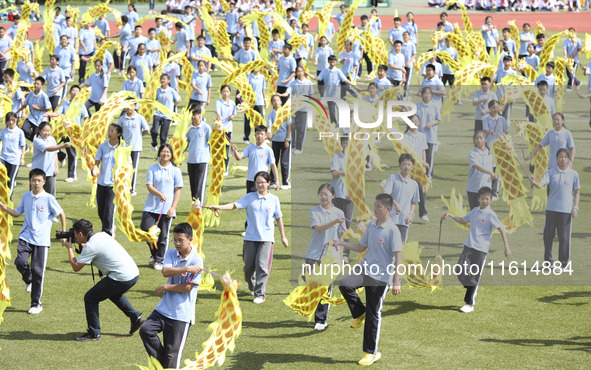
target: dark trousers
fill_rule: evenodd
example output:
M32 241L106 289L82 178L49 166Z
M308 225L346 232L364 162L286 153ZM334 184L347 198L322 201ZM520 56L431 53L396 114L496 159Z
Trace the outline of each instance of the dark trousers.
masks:
M428 143L428 148L426 151L426 160L429 165L429 168L427 172L428 177L432 179L433 173L434 158L435 148L437 144L433 143Z
M155 223L161 231L159 235L158 240L155 247L148 243L150 249L151 255L156 262L162 263L169 243L169 234L172 218L168 218L166 214L159 215L159 214L148 212L142 212L142 219L140 225L141 230L148 231ZM160 219L158 223L159 216Z
M546 211L546 217L543 234L544 248L544 260L553 263L552 250L553 240L557 231L558 234L559 244L559 260L564 268L570 260L571 219L572 221L572 214L552 211Z
M0 61L0 84L4 84L5 83L4 78L4 72L6 68L8 61L5 59L4 59Z
M107 186L97 185L97 202L98 214L100 219L102 223L102 231L107 233L112 236L114 227L114 220L115 206L114 201L115 195L112 186Z
M323 98L324 94L324 88L325 90L324 82L325 81L321 80L317 82L318 86L318 91L321 97L322 96ZM320 75L321 71L322 70L317 70L317 77ZM361 64L359 67L360 70L361 66Z
M404 245L405 243L406 245L408 234L409 226L396 224L398 225L396 225L400 233L401 239Z
M113 54L113 57L116 70L117 69L124 71L125 65L125 57L127 56L128 52L128 51L122 52L124 51L118 52L116 49Z
M85 106L88 112L89 116L91 116L90 108L93 107L95 108L95 113L99 111L101 109L102 105L102 104L88 100L85 104Z
M27 284L32 284L31 297L31 307L41 306L41 298L43 290L43 283L44 275L47 259L47 255L48 247L34 245L30 244L23 239L19 239L17 249L17 256L14 262L18 271L21 273L23 281ZM29 264L29 257L31 258L31 262Z
M213 44L211 45L205 45L205 47L207 47L210 51L213 58L217 57L217 51Z
M318 303L317 307L315 311L315 322L318 323L325 324L327 320L327 316L330 308L330 304L326 304ZM320 265L320 261L311 259L305 259L305 264L312 266L316 264ZM333 284L329 284L327 295L331 298L332 294Z
M483 122L480 118L480 120L476 120L475 118L475 121L474 132L481 131L483 131Z
M352 220L354 210L355 206L351 199L335 198L333 200L333 205L342 211L348 220ZM343 256L347 257L351 254L349 249L344 249ZM346 221L346 225L347 229L350 228L351 223L348 221Z
M178 369L180 367L184 346L190 330L190 323L168 318L154 310L142 326L139 333L142 339L145 348L149 356L156 358L164 368L174 368ZM158 335L162 331L164 344L160 340Z
M206 182L208 171L208 163L188 163L188 172L190 183L191 193L192 199L199 199L202 205L206 202L204 200L205 194Z
M568 68L566 68L566 72L568 79L567 87L572 88L573 83L573 81L575 85L579 85L582 83L575 77L577 68L579 63L578 62L574 62L573 65L573 72L570 72Z
M59 103L61 97L57 95L51 97L49 97L49 99L53 112L58 107Z
M455 81L455 75L451 74L443 74L442 78L442 82L445 86L446 82L449 86L453 86L453 85Z
M244 133L243 140L245 141L249 141L249 139L251 131L251 126L250 121L245 114L244 119ZM261 115L264 119L264 106L262 105L255 105L253 109L255 111L261 114Z
M54 196L55 198L56 192L56 179L55 175L51 176L46 176L46 181L43 187L44 191Z
M367 67L367 73L370 74L373 70L373 64L370 58L368 53L364 53L363 57L363 61L366 63ZM361 76L362 72L362 63L360 63L359 68L358 67L359 72L358 76Z
M165 118L159 117L155 115L153 119L153 125L151 129L152 144L153 148L157 146L157 140L160 133L160 146L161 146L167 143L169 128L170 128L171 120Z
M275 163L278 168L280 163L282 181L282 185L289 185L290 173L290 144L286 149L284 142L272 141L272 150L274 154L275 158ZM271 183L277 183L279 179L275 179L272 170L271 172Z
M228 172L230 157L230 145L226 145L226 149L227 155L225 161L225 172ZM232 132L227 132L226 135L228 136L228 140L231 141L232 137Z
M65 149L66 151L68 161L68 177L76 179L77 177L77 152L75 148L76 147L71 146L71 147Z
M426 209L426 194L424 191L423 185L420 183L418 183L419 191L419 217L421 217L428 214L428 213Z
M80 57L79 74L79 83L82 84L85 80L86 72L86 68L87 62L83 60L83 57L90 57L94 54L92 53L84 55L80 54L79 57Z
M464 298L464 302L470 305L474 305L478 287L484 265L487 257L487 253L479 251L475 249L464 246L458 261L458 265L462 266L458 279L466 289L466 293Z
M307 121L307 113L304 109L300 111L296 112L294 120L293 131L294 129L294 141L293 146L294 150L303 151L303 146L305 138L307 126L306 127Z
M287 87L285 86L277 86L277 92L278 94L282 94L286 92L287 91ZM282 105L283 105L289 100L290 96L291 95L288 95L284 97L283 96L279 97L281 98Z
M30 120L26 119L21 129L22 129L27 140L31 141L32 142L37 135L38 133L38 125L36 125L32 122Z
M388 291L388 287L386 283L378 281L364 274L349 274L342 279L339 283L339 287L340 291L347 303L353 318L357 318L366 313L363 341L363 350L365 353L376 354L378 350L379 335L383 302ZM363 304L356 291L361 286L365 287L366 295L366 305Z
M132 164L134 172L133 174L131 186L131 193L134 193L136 190L137 175L137 171L139 163L140 151L132 151L130 157L131 155Z
M467 195L469 204L469 208L468 212L474 208L479 206L478 193L470 192L468 190Z
M20 166L11 164L3 160L1 160L2 164L6 167L8 180L7 185L10 190L10 193L9 198L12 199L12 195L14 190L15 180Z
M128 281L116 281L107 276L103 278L90 289L86 293L84 297L86 316L88 327L88 333L93 336L97 337L100 333L99 303L107 299L109 299L134 323L141 314L141 312L135 310L129 301L124 295L127 291L137 283L139 275Z

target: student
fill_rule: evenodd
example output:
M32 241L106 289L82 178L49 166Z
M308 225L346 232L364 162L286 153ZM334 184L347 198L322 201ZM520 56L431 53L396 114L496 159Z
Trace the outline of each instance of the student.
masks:
M411 41L409 32L405 31L403 34L403 39L401 53L404 55L405 61L404 67L406 72L406 78L404 82L406 87L405 95L407 95L409 90L412 72L415 61L416 52L416 48L415 44Z
M25 291L31 293L31 304L28 314L38 314L43 310L41 299L43 288L43 283L48 251L51 243L51 231L53 219L59 215L63 232L66 232L66 216L54 197L43 190L46 175L42 169L32 169L29 174L29 182L31 190L22 195L19 205L13 210L0 201L0 209L15 218L25 213L25 218L18 239L17 256L14 262L25 283ZM64 246L65 240L61 239Z
M137 67L130 65L127 69L127 76L130 78L123 82L122 91L131 91L137 98L141 99L145 90L144 85L142 81L136 78L137 74Z
M335 197L335 188L327 182L319 186L317 194L320 204L310 210L311 228L313 232L304 260L305 264L312 269L314 264L320 265L324 257L328 254L330 259L334 259L335 255L334 249L331 246L331 242L336 239L342 239L343 234L346 230L345 225L345 218L343 212L332 204ZM330 305L319 303L315 311L315 323L314 330L322 331L328 326L327 321L327 317ZM341 264L341 256L337 255L334 263ZM333 283L328 288L328 296L332 295Z
M184 8L184 14L181 15L181 21L186 24L185 30L187 35L188 44L188 50L191 50L191 48L194 44L195 40L195 32L196 20L195 16L192 12L192 9L190 5L186 5Z
M283 55L279 57L278 66L277 93L281 96L282 104L285 104L289 98L289 94L284 96L284 94L287 90L289 82L294 78L297 65L295 60L292 55L291 57L292 47L289 43L283 46Z
M135 66L137 73L137 77L146 87L146 73L151 74L153 69L152 59L147 55L146 51L146 47L144 43L140 43L137 48L137 52L132 58L130 62L130 66Z
M405 57L401 52L402 48L402 41L396 40L394 43L393 49L394 51L389 53L388 60L388 72L387 76L393 86L399 86L402 82L406 80Z
M438 60L437 56L433 54L431 58L426 61L421 68L421 75L424 77L423 81L428 78L427 77L427 72L426 67L430 64L432 64L435 68L435 73L434 75L440 80L443 76L441 63L438 62ZM429 49L428 52L434 51L433 49Z
M437 145L438 137L437 135L438 127L441 121L441 109L439 105L432 100L433 93L430 87L424 87L421 91L421 95L422 101L417 103L417 115L421 121L418 130L426 135L428 148L426 153L428 166L428 172L427 174L431 179L433 175L434 157Z
M487 16L485 19L485 24L481 28L482 37L484 38L485 42L485 46L488 54L491 55L494 53L496 53L498 40L499 38L498 32L496 26L493 25L493 20L492 16Z
M314 37L308 32L309 28L308 24L302 24L301 28L302 30L302 36L306 38L305 45L300 46L295 53L294 57L298 66L303 62L306 63L310 55L314 55ZM330 21L329 24L333 24Z
M273 63L278 63L279 59L283 53L283 49L285 42L279 38L279 29L272 29L272 40L269 41L268 48L268 52L272 59Z
M167 143L169 130L171 122L171 118L156 108L154 113L153 125L151 129L152 146L152 150L156 152L156 149L158 134L160 135L160 147ZM169 86L170 80L168 75L162 74L160 77L161 86L156 91L156 101L162 104L171 112L173 112L175 108L181 101L180 95L173 89Z
M571 160L568 149L562 148L557 151L555 162L559 165L549 169L538 184L535 180L531 183L538 188L542 188L548 184L548 200L546 208L546 217L543 234L544 248L544 261L549 262L550 266L553 270L568 269L570 266L571 244L571 220L577 216L579 210L580 190L580 181L578 173L570 167ZM552 254L552 246L556 231L558 232L559 246L559 264L555 263Z
M509 124L507 120L502 116L498 112L500 104L497 100L491 100L488 104L489 113L483 117L483 130L486 134L486 145L489 149L495 141L499 139L499 136L508 134L509 128Z
M228 12L226 13L225 18L227 25L227 32L230 37L230 41L233 43L239 30L238 25L239 16L238 12L235 8L235 4L231 3L229 5L230 7Z
M27 139L32 142L37 135L39 128L39 126L43 119L43 114L51 110L51 104L47 95L42 90L45 80L43 77L36 77L34 84L34 91L27 94L24 102L20 109L16 112L17 114L28 106L30 112L21 128L23 131Z
M473 140L475 148L469 152L468 156L470 164L470 168L467 183L467 196L469 204L469 209L471 210L478 206L479 202L478 190L489 185L492 180L497 180L497 177L493 169L493 156L486 144L486 134L482 131L477 131L474 135Z
M414 13L409 11L406 15L407 21L401 26L409 33L410 39L410 40L416 47L418 43L418 27L414 21Z
M192 90L189 103L189 109L194 109L198 106L204 108L205 108L205 105L209 105L210 101L212 81L211 77L206 71L206 62L203 60L198 60L198 70L194 72L192 78L191 82Z
M335 16L333 17L337 20L339 29L340 30L342 22L344 19L348 10L348 7L346 6L347 5L341 4L339 8L341 12Z
M75 69L76 57L76 53L73 47L68 44L68 39L65 35L60 38L60 44L55 49L54 54L59 58L59 62L58 67L63 70L66 83L63 90L63 95L60 97L64 100L68 82L73 79Z
M136 190L137 171L139 163L139 158L142 151L142 136L149 134L149 127L144 117L135 111L135 104L125 109L127 114L120 115L118 123L123 129L122 137L127 147L131 147L131 158L134 171L131 186L131 196L137 195Z
M93 56L97 48L95 31L90 26L89 22L87 21L80 30L78 35L79 41L79 46L78 51L80 60L79 73L79 83L82 84L85 78L86 74L86 65L88 58ZM102 62L101 65L102 68Z
M546 72L547 73L543 74L540 73L534 82L535 86L536 85L541 81L546 81L549 87L548 96L553 99L554 98L555 88L556 83L555 82L555 78L556 78L554 74L555 67L555 63L551 61L546 64Z
M442 12L440 15L440 20L443 25L443 31L446 33L453 33L454 31L454 27L452 23L448 21L448 16L447 12Z
M296 77L289 82L287 91L282 95L277 93L280 97L292 95L295 97L307 95L313 95L314 91L312 82L306 77L304 67L298 66L296 70ZM293 129L294 131L294 141L292 149L293 154L299 154L303 153L303 144L304 144L307 126L307 120L308 110L305 108L295 112Z
M181 52L185 52L190 50L190 42L187 37L186 31L183 29L183 25L180 21L175 24L176 33L173 39L172 44L176 44L177 46L177 50L176 48L177 53Z
M171 248L166 252L162 272L164 276L168 277L167 284L156 287L155 292L163 295L162 299L140 329L140 335L148 355L157 359L163 368L180 368L183 351L189 332L190 326L195 323L195 311L198 288L201 281L201 273L203 266L203 259L191 245L193 238L193 231L189 223L179 223L173 230L173 236L175 248ZM159 332L163 333L163 344L158 336Z
M573 64L572 71L567 65L566 72L568 77L567 90L572 90L573 82L575 86L580 85L580 81L575 78L577 68L579 64L579 55L582 49L582 45L580 39L576 37L576 32L575 28L571 27L569 31L572 35L564 41L563 46L564 57L573 60Z
M257 59L257 53L251 47L251 38L246 36L243 40L243 47L235 54L234 59L238 64L240 66L247 64Z
M480 80L481 90L476 91L474 95L472 103L475 108L475 119L474 132L483 131L483 123L482 119L488 112L488 103L492 100L496 100L496 95L491 89L492 84L489 77L482 77Z
M401 18L399 17L395 17L394 20L394 27L389 31L388 40L391 46L391 48L390 53L394 52L395 41L403 41L403 32L406 30L402 28L401 23Z
M12 112L8 112L5 117L6 128L2 129L0 132L0 143L2 143L2 150L0 154L0 161L6 168L8 180L8 187L10 190L9 198L12 199L16 177L18 173L19 167L25 165L24 157L25 153L26 145L24 133L17 125L17 118L16 114Z
M116 49L114 57L115 61L115 68L121 72L125 71L126 64L126 59L129 54L129 46L132 35L134 28L131 27L126 16L122 16L121 19L122 23L121 30L118 35L120 39L121 49L119 53Z
M6 34L13 40L15 40L17 36L19 25L20 27L20 22L21 18L20 14L14 14L13 17L13 24L7 29Z
M494 211L489 207L492 200L492 190L488 187L481 187L478 192L479 207L474 207L465 217L458 217L446 212L442 215L441 220L444 220L449 217L458 223L462 225L470 224L470 231L458 261L458 265L467 266L462 268L462 272L458 277L459 280L466 289L464 300L465 305L460 308L461 312L468 313L474 311L474 305L480 279L489 250L493 232L496 228L500 233L505 247L504 254L507 259L511 258L511 253L504 228ZM478 266L477 273L471 272L475 269L474 266Z
M252 70L252 73L247 76L247 81L251 86L256 98L253 110L259 113L263 119L265 118L264 111L266 103L265 93L266 87L266 80L265 76L260 73L260 69L259 68ZM250 142L251 123L245 114L244 121L244 133L243 140L244 144L249 144ZM240 99L242 98L240 93L236 96ZM281 98L279 98L280 102L281 104Z
M534 53L535 51L535 41L536 43L535 37L530 31L530 23L523 23L523 32L519 34L520 43L519 54L518 59L526 58L529 52L528 47L530 43L534 45Z
M346 162L346 152L349 141L348 136L341 136L340 138L341 152L333 155L330 168L331 176L331 184L335 190L335 194L334 205L343 212L347 220L352 220L354 209L353 201L349 198L346 186L344 182ZM349 250L345 250L344 253L345 261L348 263ZM350 221L346 221L346 227L350 228Z
M105 19L104 15L100 15L98 19L94 22L93 26L97 27L101 32L104 38L105 37L109 37L110 28L109 21Z
M208 57L212 57L211 51L205 45L205 37L201 35L197 37L197 45L191 48L190 55L189 59L195 70L197 70L199 61L203 60L206 64L206 72L209 73L211 69L211 62L208 61L202 58L205 56Z
M535 45L531 42L527 47L526 49L528 54L525 57L525 62L536 70L538 69L539 61L540 61L539 56L535 54Z
M164 66L161 73L169 75L170 79L170 86L179 93L179 84L180 68L179 64L175 61L173 61ZM169 51L167 58L169 58L175 55L175 51Z
M426 159L427 158L426 154L429 147L428 146L426 136L424 133L418 131L418 127L420 126L420 118L415 114L410 117L410 119L417 128L412 128L408 125L404 136L414 154L422 163L426 173L428 173L429 165ZM419 192L419 215L420 219L426 222L429 222L428 213L426 209L426 193L423 188L422 184L417 181Z
M107 97L108 87L109 81L102 68L103 64L101 60L97 59L94 64L96 72L91 75L80 87L83 88L90 85L91 90L91 94L88 100L85 104L86 108L90 115L90 108L93 107L95 108L95 113L99 111L105 102Z
M39 125L39 136L34 139L33 146L33 152L32 169L42 169L46 175L46 181L43 189L55 197L56 191L55 187L56 183L56 179L55 177L59 171L58 163L56 159L57 151L71 146L71 142L65 142L58 145L55 140L51 135L51 125L45 121Z
M512 57L509 55L505 55L503 58L503 69L497 69L497 72L494 81L497 85L497 97L500 101L504 95L505 90L503 85L501 85L501 82L506 76L515 75L517 74L515 70L511 67L512 63ZM510 120L510 116L512 105L512 101L505 104L504 111L500 114L505 117L506 120Z
M316 68L317 76L319 76L321 72L325 69L329 67L328 62L328 57L335 54L332 49L328 44L327 37L321 36L319 40L319 47L316 49L315 56L313 63Z
M340 69L336 68L337 58L332 54L328 59L328 68L326 68L316 77L309 74L306 75L314 80L321 82L323 82L324 91L323 96L326 97L341 98L343 92L340 89L341 84L343 83L351 86L351 91L355 91L353 84L342 72ZM330 119L332 123L337 123L337 117L336 104L333 102L329 102Z
M392 287L392 295L398 295L401 291L401 280L397 269L402 260L402 251L403 245L398 228L389 216L393 207L393 198L388 194L378 194L375 199L374 206L375 219L368 224L365 232L359 243L350 243L338 240L332 241L336 246L340 246L359 253L366 251L363 261L359 265L360 269L354 269L363 273L350 273L341 280L339 288L348 305L353 318L351 328L358 328L365 324L363 338L363 348L364 356L357 364L368 366L381 358L381 354L378 350L379 336L383 303L390 284ZM359 297L357 291L359 287L365 287L366 305L364 306ZM369 269L363 266L372 266Z
M510 28L507 27L502 29L503 40L505 44L507 51L512 58L517 58L517 50L515 41L511 39L510 34L511 36L511 32Z
M147 170L146 185L149 193L146 199L142 215L142 219L140 227L143 231L148 231L152 226L156 225L161 230L156 245L148 244L151 254L148 264L156 270L162 270L166 251L169 244L169 234L172 218L176 218L176 208L180 199L183 182L182 174L179 168L174 165L173 148L168 144L162 144L158 151L158 155L159 163L151 165Z
M131 29L134 29L136 24L139 20L139 16L136 9L134 4L128 4L128 8L127 6L128 12L124 15L128 18Z
M69 45L75 46L78 40L78 36L79 32L77 28L74 25L74 19L71 17L67 17L66 20L66 24L67 26L61 29L59 33L60 38L60 40L62 36L67 36ZM103 36L105 37L109 36L103 32ZM108 28L108 23L106 20L105 23L106 23Z
M9 60L5 57L10 54L10 50L12 49L12 45L13 43L9 36L6 36L5 29L4 27L0 27L0 87L4 89L4 82L3 73Z
M254 177L256 191L250 192L236 202L223 205L213 205L209 208L223 210L246 209L247 223L248 225L244 236L243 255L245 280L254 298L253 303L258 304L264 303L266 299L266 288L272 263L273 247L275 242L273 218L276 222L281 236L282 243L287 249L288 241L285 234L279 198L269 192L270 176L267 171L259 171Z
M66 83L65 75L63 70L58 66L59 61L59 57L56 55L50 55L50 67L46 68L42 75L45 80L47 84L47 94L51 104L52 110L56 109L63 94L62 90Z
M345 50L339 55L340 61L338 61L342 64L341 69L344 74L352 81L356 81L358 73L359 63L360 62L357 55L352 52L351 40L345 40Z
M376 9L372 9L371 11L371 15L373 22L371 25L370 32L379 38L381 34L382 24L381 20L378 15L378 13ZM372 0L375 1L377 0Z
M401 239L404 245L407 240L409 226L412 222L416 205L419 201L419 190L418 183L409 176L414 167L414 158L409 153L403 153L398 160L400 170L399 174L389 176L383 189L383 192L392 196L395 210L390 213L390 217L399 229Z
M275 162L275 169L280 162L281 164L282 184L280 188L286 190L291 188L290 181L290 166L291 162L290 153L291 135L292 127L291 118L288 118L279 128L272 137L272 146ZM270 112L267 118L267 126L269 132L273 125L277 115L277 111L281 106L281 100L278 95L274 95L271 100L273 111ZM272 174L271 179L271 188L275 188L279 187L277 174Z
M548 96L548 92L549 88L547 81L540 81L537 85L537 89L540 96L543 100L545 104L549 111L550 117L555 113L555 103L553 99ZM526 105L526 116L530 122L537 122L537 119L535 118L528 105Z
M148 40L145 45L147 49L148 55L154 68L160 64L160 53L162 49L160 41L156 37L156 32L155 28L150 28L148 31Z
M243 152L238 151L235 145L232 145L232 152L234 156L238 161L244 158L248 158L248 168L246 186L246 193L256 191L255 180L255 175L262 171L268 171L270 167L274 177L274 178L278 178L278 174L274 152L266 143L267 135L268 130L266 126L260 125L255 127L255 136L256 142L247 146Z
M230 94L231 90L229 85L223 85L220 90L222 97L217 101L215 106L216 110L216 120L221 122L224 129L228 131L226 134L230 141L232 137L233 125L232 120L237 112L236 106L235 102L229 99ZM229 159L230 149L230 145L226 145L226 150L225 169L224 176L228 176Z
M449 84L449 86L453 86L455 79L455 73L447 63L442 63L442 71L443 75L442 80L443 85ZM452 47L451 41L446 37L444 41L446 46L445 50L450 56L453 60L457 61L458 57L456 49Z
M446 95L446 91L444 86L442 82L436 75L436 67L432 64L428 64L426 67L426 76L422 83L420 88L419 95L422 95L422 92L425 87L429 87L431 91L433 103L434 101L439 107L440 110L443 105L443 99Z
M390 81L387 76L388 67L385 65L379 65L377 68L378 72L378 76L374 79L372 83L375 83L377 86L377 91L378 97L382 95L383 91L384 91L391 88L392 87L392 83Z
M4 71L5 85L6 83L6 90L5 94L11 99L12 103L12 112L19 112L20 108L24 105L25 98L22 89L18 86L14 80L15 71L9 68ZM16 115L17 119L20 118L20 114Z
M525 160L529 160L540 150L545 146L549 146L548 159L549 157L548 166L548 170L554 168L558 165L556 160L559 149L567 149L571 167L573 165L576 153L574 140L571 132L566 127L563 113L557 112L552 115L554 129L547 131L543 139L525 159Z
M187 166L190 183L191 193L192 199L199 199L202 205L205 203L205 194L206 182L208 171L208 165L211 159L209 140L211 135L212 129L201 117L202 111L201 107L196 107L192 112L191 126L187 132L186 137L188 144L188 153Z
M114 182L113 170L116 163L115 156L115 152L120 143L123 130L121 126L117 124L111 124L108 129L107 134L108 140L99 145L95 158L95 163L92 170L92 175L97 178L97 204L99 217L102 223L102 227L101 231L113 236L115 231L114 217L115 211L114 199L115 195L113 190Z

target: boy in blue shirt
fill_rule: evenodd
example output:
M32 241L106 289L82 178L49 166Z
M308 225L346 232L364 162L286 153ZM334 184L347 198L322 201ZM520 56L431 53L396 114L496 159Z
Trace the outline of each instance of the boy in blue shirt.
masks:
M252 86L252 90L255 94L256 98L253 110L257 112L264 118L265 116L264 112L265 104L265 100L266 80L265 76L261 74L259 68L253 70L251 74L247 76L247 81ZM245 114L244 119L244 131L243 142L246 144L250 144L251 122ZM240 92L237 96L238 99L242 98Z
M179 22L178 21L175 25L176 33L174 37L172 42L173 44L177 44L177 53L180 52L185 52L190 50L189 46L190 42L187 37L186 31L183 28L183 24Z
M402 41L396 40L394 43L394 51L389 54L388 59L388 78L393 86L399 86L402 82L406 80L405 60L404 56L401 52L402 48Z
M272 137L272 149L275 159L275 165L276 167L280 161L281 163L282 181L281 189L290 189L290 148L292 125L291 118L288 118L278 129ZM269 132L275 121L277 115L277 111L281 106L281 100L278 95L274 95L271 100L273 111L270 112L267 121L267 125ZM271 184L270 188L279 187L278 182L278 177L272 176Z
M291 54L293 47L289 44L285 44L283 47L283 55L279 57L278 64L278 74L277 89L277 93L281 95L287 91L289 82L295 77L295 73L297 66L296 62ZM286 95L285 97L281 97L282 105L286 103L290 96Z
M202 111L200 105L192 111L192 124L187 133L186 137L188 144L188 155L187 164L192 198L201 200L201 204L205 204L205 192L208 167L211 157L209 142L212 130L210 126L204 122L201 117Z
M42 77L36 77L34 84L34 91L29 93L26 97L22 107L16 112L17 114L29 106L30 113L27 117L21 128L23 131L27 139L32 142L37 135L39 125L43 120L44 113L52 110L50 101L47 95L42 90L46 80Z
M274 63L278 63L279 59L281 56L283 51L283 47L285 44L285 42L279 38L279 30L277 29L273 29L272 34L272 39L273 40L269 41L268 48L268 52L271 56L272 60Z
M128 147L131 146L131 158L134 170L131 187L131 196L137 195L136 191L137 170L139 163L139 158L142 151L142 136L150 133L148 124L144 117L135 111L135 104L125 109L127 114L120 116L118 124L123 128L123 139Z
M458 265L462 266L462 273L457 277L467 290L464 299L465 304L460 310L461 312L468 313L474 310L475 299L481 275L489 250L493 231L498 229L503 241L505 249L505 258L510 259L511 255L505 231L503 226L496 214L490 207L492 200L492 190L488 187L481 187L478 192L479 207L472 209L468 214L463 217L457 217L447 212L442 215L441 220L451 217L455 221L461 225L470 224L470 231L462 252L458 261ZM475 266L478 266L478 273L474 273Z
M66 83L65 74L63 70L58 66L59 61L59 57L56 55L50 55L50 67L46 68L42 76L47 82L47 94L51 104L52 110L56 109L63 94L62 90Z
M43 310L41 302L43 287L43 281L47 258L47 253L51 243L51 228L54 217L59 215L62 227L62 231L66 231L66 216L54 197L43 190L46 178L45 172L41 169L32 169L29 174L29 179L31 190L22 195L20 203L15 210L0 202L0 209L15 218L25 213L25 217L22 228L19 234L17 253L15 264L25 283L25 291L31 293L31 305L28 314L38 314ZM65 240L61 240L64 246ZM32 258L29 264L29 257Z
M158 88L156 92L156 101L165 106L169 111L173 112L176 105L182 101L177 91L170 87L170 77L166 74L161 74L160 79L161 87ZM152 150L156 151L158 135L160 132L160 146L161 146L167 143L169 129L171 123L171 119L163 113L156 109L154 114L153 125L151 131L152 143Z
M243 47L235 54L234 59L240 66L247 64L257 59L257 53L251 47L251 43L252 41L250 37L245 37L243 41Z

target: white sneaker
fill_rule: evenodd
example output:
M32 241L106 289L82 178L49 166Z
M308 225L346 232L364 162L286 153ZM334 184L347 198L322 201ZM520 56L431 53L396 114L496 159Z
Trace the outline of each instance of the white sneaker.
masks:
M244 140L243 143L246 144L250 144L250 141L248 140Z
M461 312L468 313L474 311L474 307L473 305L465 304L460 310Z
M153 267L154 270L159 270L160 272L163 268L163 264L159 262L155 262L155 263Z
M60 161L60 167L62 167L66 166L67 163L65 158L64 160Z
M249 290L250 295L254 297L255 296L254 291L251 291Z
M32 167L32 163L28 163L30 164L26 164L26 167L31 168Z
M242 235L240 236L245 237L246 233L245 231L240 234Z
M52 221L52 222L57 223L58 221L57 217L54 217Z
M25 292L30 293L32 289L32 285L30 282L29 284L25 283Z
M28 145L24 146L27 147L25 149L25 153L29 152L30 150L29 146Z
M297 149L292 152L295 154L301 154L304 152L301 150L297 150Z
M152 151L155 151L153 152L157 151L157 147L156 146L152 146Z
M422 220L426 222L429 222L429 219L427 215L423 215L421 218L420 216L421 220Z
M225 177L229 175L229 172L227 171L225 171L223 175Z
M271 189L276 189L277 187L277 185L276 184L272 184L268 187Z
M112 71L115 73L121 72L120 71L120 70L116 68Z
M134 191L129 194L132 196L136 196L137 194L138 193Z
M148 262L150 266L153 266L156 262L154 258L155 257L150 257L149 260L149 262Z
M265 302L265 297L263 296L257 296L259 297L255 297L253 301L254 304L261 304Z
M314 329L315 330L316 330L320 331L325 330L328 325L327 323L316 323Z
M287 190L291 189L291 185L283 185L279 188L283 190Z
M37 307L32 307L28 310L28 314L38 314L43 310L42 306L35 306Z
M65 179L65 182L73 182L77 180L78 179L74 178L69 177Z

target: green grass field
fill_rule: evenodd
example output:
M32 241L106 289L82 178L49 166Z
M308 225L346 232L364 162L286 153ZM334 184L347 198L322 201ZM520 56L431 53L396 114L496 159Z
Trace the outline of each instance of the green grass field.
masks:
M383 368L588 368L591 349L589 314L591 290L587 285L591 264L587 247L591 241L588 214L591 203L589 188L591 181L591 135L588 131L588 103L569 91L565 100L566 123L578 146L574 169L581 175L581 213L573 222L572 257L576 276L582 281L573 286L572 280L529 279L523 283L516 277L497 281L484 275L475 310L471 315L458 313L465 292L453 277L444 279L443 288L432 293L403 286L403 293L395 298L389 294L384 304L380 348L383 357L374 367ZM317 204L314 195L319 184L329 180L330 159L312 130L307 137L305 153L292 159L292 191L279 191L290 249L276 244L273 269L269 280L267 301L261 305L253 305L245 285L238 289L243 315L243 331L236 343L236 351L227 357L224 368L251 369L354 368L361 357L362 330L349 329L350 313L345 305L333 307L329 314L329 326L325 332L314 332L312 323L294 313L282 302L292 289L292 250L307 247L310 233L306 211ZM7 277L13 305L6 310L0 329L1 367L6 369L47 368L133 369L136 364L147 365L147 357L139 336L128 337L129 321L111 302L101 303L102 342L77 343L73 339L86 330L83 295L93 284L88 266L78 273L71 272L65 248L55 242L49 253L42 300L44 311L38 316L27 315L30 299L12 262L8 263ZM424 248L422 256L424 261L437 255L438 217L445 211L440 195L448 197L454 186L464 197L468 166L467 154L472 148L473 106L466 100L455 108L451 121L443 122L438 131L442 145L436 156L434 185L428 196L429 223L418 222L411 227L409 240L418 240ZM205 230L204 250L206 268L232 272L233 279L243 280L241 255L244 212L222 212L220 227ZM143 243L130 243L119 231L116 238L130 253L140 268L140 281L127 295L133 305L147 317L160 299L154 292L155 287L165 282L161 274L148 267L149 248ZM66 169L62 168L58 177L57 199L66 212L69 225L76 219L87 218L100 228L96 210L87 206L90 186L80 171L77 183L64 183ZM532 262L543 258L542 230L545 214L536 211L533 227L524 226L508 236L515 260ZM218 306L221 284L217 282L217 292L199 292L196 311L197 322L191 330L183 358L192 358L210 334L205 331ZM147 167L157 161L145 137L144 148L140 161L137 196L132 198L135 225L139 224L147 191L143 183ZM450 219L443 225L442 256L455 264L467 233L456 228ZM243 196L245 175L238 172L224 179L222 203L234 201ZM381 141L380 152L382 161L388 168L382 172L374 170L370 174L380 180L397 171L397 156L387 142ZM189 210L189 181L185 175L185 187L174 224L185 219ZM14 197L16 203L26 188L28 168L21 168ZM216 88L223 76L215 71L212 104L206 113L207 123L213 123L213 104L219 97ZM503 258L501 240L495 236L489 258L499 263ZM370 202L380 190L374 182L367 181L366 197ZM15 241L11 245L12 258L16 257L16 237L22 225L20 217L14 224ZM240 114L234 121L236 143L242 134L242 119ZM492 204L501 219L508 209L501 200ZM123 79L117 75L111 79L110 92L119 90ZM513 118L524 119L524 105L520 103L514 107ZM427 40L428 32L421 32L421 40Z

